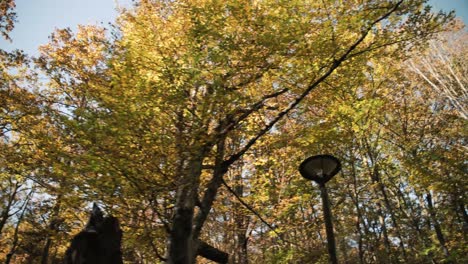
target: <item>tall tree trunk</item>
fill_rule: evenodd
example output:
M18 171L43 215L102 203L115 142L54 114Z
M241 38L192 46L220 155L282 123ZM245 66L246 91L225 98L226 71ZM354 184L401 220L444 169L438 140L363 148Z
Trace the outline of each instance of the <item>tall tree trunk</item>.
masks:
M54 234L57 232L60 224L59 215L61 207L61 195L57 195L56 202L53 208L52 207L52 212L50 217L49 228L47 235L46 240L41 257L41 264L46 264L48 263L50 248L52 244Z
M433 205L432 196L429 190L426 194L426 200L430 217L432 221L434 229L436 233L436 236L444 254L447 258L449 256L449 252L447 247L446 246L446 241L441 228L439 221L438 221L435 209Z
M378 153L372 145L366 140L363 141L367 151L367 154L371 161L373 166L373 170L371 173L371 179L373 184L376 184L379 191L382 196L385 206L386 212L384 212L382 206L378 202L378 207L379 215L383 230L384 238L384 242L387 248L387 252L394 260L392 261L397 261L398 257L390 251L391 249L391 245L388 236L388 231L385 222L385 215L387 211L394 227L399 240L399 246L402 252L403 257L405 264L407 261L406 248L405 248L403 239L401 235L400 229L397 221L395 215L393 207L388 197L385 185L382 181L380 167L377 161L378 159Z
M169 236L167 260L166 264L186 264L195 263L198 247L198 242L194 240L192 229L193 225L194 210L196 202L198 199L198 194L199 180L202 168L202 156L200 156L187 161L183 166L182 175L179 175L182 179L176 194L175 208L173 217L171 230Z
M353 185L352 194L350 190L350 195L354 204L356 211L357 216L355 226L356 224L356 230L358 234L358 247L359 263L362 264L364 263L364 238L365 234L363 234L368 232L368 228L365 221L363 219L361 207L362 205L359 201L359 195L357 177L356 169L355 164L355 160L351 160L351 165L352 169L351 173L353 178ZM361 227L361 223L364 227L364 232ZM353 157L354 153L351 153L350 156Z
M13 189L11 192L11 193L8 198L7 204L4 209L3 207L2 213L0 217L0 239L4 227L5 227L7 221L11 215L10 214L11 207L12 207L19 189L21 186L22 185L15 181ZM14 184L11 182L11 178L10 180L10 184Z
M405 218L411 219L411 224L417 235L416 236L417 240L422 244L423 248L431 248L431 242L424 233L420 226L421 220L421 214L417 212L413 206L410 198L406 199L404 194L399 187L397 193L405 207L404 210L402 207L400 210L405 213ZM432 252L428 252L428 254L425 258L427 263L437 264ZM417 245L416 243L412 243L416 245L410 245L414 251ZM407 215L406 212L409 212ZM409 218L408 215L409 214Z
M11 261L17 249L19 241L18 232L19 234L19 227L22 221L28 204L31 196L34 190L30 190L32 191L28 194L24 203L22 206L23 208L21 213L17 220L13 237L13 241L9 252L6 256L5 264L9 264Z
M240 264L248 264L248 257L247 246L248 242L247 233L248 222L245 215L242 211L238 203L235 203L233 210L235 229L236 230L235 237L235 251L233 257L233 263ZM243 193L244 187L242 182L241 171L235 177L236 184L233 189L236 194L240 197L243 197Z
M468 234L468 215L464 204L462 200L463 199L457 198L462 196L463 198L464 194L456 194L452 195L454 203L454 209L461 225L462 225L462 228L465 239L466 239L466 235Z
M403 239L401 235L401 230L397 221L396 220L395 213L392 205L391 204L389 199L387 193L385 186L382 182L380 177L380 173L378 170L378 166L375 166L376 173L375 180L376 180L381 193L384 199L384 202L387 210L390 215L390 218L394 227L396 230L397 235L399 239L399 246L403 254L403 259L406 264L407 260L406 248L405 248Z
M391 253L391 244L388 235L387 227L385 222L385 218L386 218L381 206L380 202L377 202L377 210L379 218L380 225L382 230L384 247L385 249L385 258L384 260L380 259L381 262L382 260L382 263L391 263L390 260L393 259Z
M179 169L179 174L181 178L177 192L171 229L169 235L166 259L166 264L188 264L195 263L197 255L219 263L227 263L229 258L228 254L213 247L204 242L199 240L199 236L216 196L217 192L223 181L223 176L227 171L229 166L224 162L224 138L218 139L216 159L212 178L207 185L206 190L200 202L198 196L203 160L210 146L202 147L198 152L190 154L186 161L182 163ZM196 204L200 209L195 216L194 211Z
M465 237L468 233L468 214L465 207L464 203L460 201L458 201L458 207L463 219L463 230Z
M345 238L346 237L341 237L340 242L340 247L342 254L343 262L345 263L349 263L349 259L348 248L347 242Z

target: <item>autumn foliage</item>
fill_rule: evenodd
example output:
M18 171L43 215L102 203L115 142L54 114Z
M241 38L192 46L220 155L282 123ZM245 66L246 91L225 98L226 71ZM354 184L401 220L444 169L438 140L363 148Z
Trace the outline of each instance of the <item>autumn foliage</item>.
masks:
M47 45L40 47L40 55L30 58L19 52L0 52L0 203L0 260L9 263L60 263L71 238L84 226L90 204L97 201L108 213L117 217L123 230L123 258L125 263L284 263L324 263L328 261L319 189L301 178L297 169L302 160L314 154L333 154L341 160L343 171L327 184L333 212L339 263L462 263L467 261L466 160L466 43L460 49L446 49L454 39L467 38L451 14L434 14L423 0L336 1L276 0L186 0L174 1L140 0L131 9L123 10L111 29L88 25L54 31ZM0 31L5 37L12 28L14 0L1 5ZM451 71L450 78L440 80Z

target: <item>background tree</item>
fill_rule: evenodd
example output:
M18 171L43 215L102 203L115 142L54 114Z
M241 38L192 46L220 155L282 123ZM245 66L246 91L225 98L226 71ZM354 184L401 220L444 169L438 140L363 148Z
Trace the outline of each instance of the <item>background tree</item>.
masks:
M466 43L467 34L465 30L460 30L463 26L462 22L458 21L454 26L453 32L442 34L436 39L429 42L430 49L409 61L410 68L415 72L431 86L435 91L444 95L451 103L461 117L466 119L468 114L466 109L467 91L466 89L467 77L466 51L467 47L462 43Z
M16 5L14 0L3 0L0 4L0 32L3 38L7 40L11 40L9 36L9 32L13 30L14 26L14 24L16 21L16 17L17 17L15 12L14 9Z

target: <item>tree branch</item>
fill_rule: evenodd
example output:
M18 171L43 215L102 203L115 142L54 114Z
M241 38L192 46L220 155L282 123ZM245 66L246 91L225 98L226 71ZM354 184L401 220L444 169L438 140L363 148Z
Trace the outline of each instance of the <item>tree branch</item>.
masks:
M223 264L228 263L229 258L229 254L218 249L210 245L205 242L199 240L199 244L197 252L197 255L201 256L212 261Z
M285 88L281 90L271 94L266 95L259 100L259 101L255 103L250 107L246 109L238 109L235 114L241 114L236 118L233 117L233 114L229 114L226 118L226 123L225 127L221 127L221 131L220 134L226 134L233 130L237 125L248 117L254 112L260 110L264 105L265 107L265 101L269 99L275 98L285 93L290 90L287 88ZM219 124L222 125L223 123Z
M195 217L194 222L193 237L198 238L204 223L208 215L214 201L218 190L222 182L223 175L227 172L228 169L229 168L223 165L224 158L225 140L225 135L223 135L223 138L218 142L217 147L217 151L215 159L215 164L212 178L207 185L204 195L200 203L200 209Z
M283 239L280 233L278 233L274 227L265 220L264 220L262 216L257 212L240 197L223 179L222 182L223 184L230 193L235 196L238 201L246 208L250 211L256 216L258 217L260 221L264 224L277 235L282 239Z
M395 4L395 6L386 13L371 23L362 34L360 38L355 41L339 58L334 60L328 71L324 73L321 77L312 82L305 91L301 94L285 109L281 112L261 130L259 132L257 135L248 141L246 145L238 152L225 161L225 165L229 167L231 165L250 149L256 142L260 138L265 134L275 125L286 115L298 105L307 95L333 73L343 62L347 60L352 51L356 49L358 45L362 43L369 33L373 26L390 16L403 2L403 0L401 0Z

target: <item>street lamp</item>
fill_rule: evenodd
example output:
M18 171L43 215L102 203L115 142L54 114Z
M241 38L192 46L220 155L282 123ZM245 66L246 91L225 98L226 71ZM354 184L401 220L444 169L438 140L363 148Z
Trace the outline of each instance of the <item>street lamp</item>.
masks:
M299 171L304 178L314 181L319 185L321 194L327 238L328 251L330 259L330 263L337 264L337 260L336 247L333 228L332 217L327 190L325 184L327 182L342 169L340 162L336 157L329 155L317 155L308 158L301 163L299 167Z

